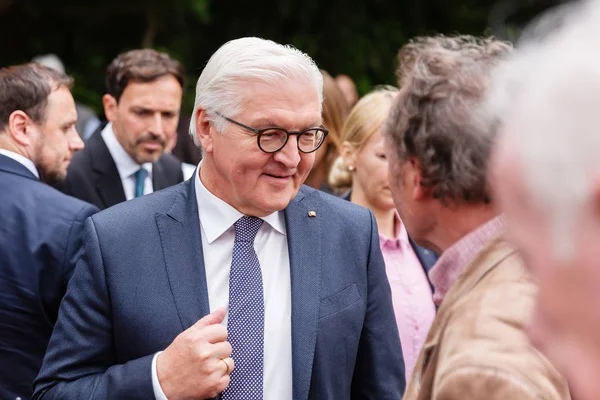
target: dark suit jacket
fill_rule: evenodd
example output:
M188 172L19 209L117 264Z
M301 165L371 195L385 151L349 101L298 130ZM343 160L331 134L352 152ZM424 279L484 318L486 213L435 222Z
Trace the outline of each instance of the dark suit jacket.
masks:
M66 285L72 274L75 263L80 255L84 220L98 210L93 206L63 194L38 180L26 167L6 156L0 155L0 399L31 398L34 379L38 372L58 313L59 304L66 290Z
M195 145L193 140L189 133L190 119L192 118L180 115L180 117L177 129L177 142L171 153L181 161L187 163L194 165L198 165L202 158L200 149Z
M87 221L84 255L68 288L42 369L35 383L36 399L152 399L151 366L153 355L168 346L176 336L209 312L209 304L194 179L177 186L123 203L96 215ZM293 400L356 399L401 399L405 385L403 357L374 217L370 211L304 186L285 210L291 272ZM316 218L307 216L310 210L317 212Z
M101 129L98 129L87 142L84 149L74 155L68 170L67 179L61 184L56 187L65 193L96 205L99 209L104 209L125 201L126 197L116 165L101 135ZM165 153L158 161L153 164L152 170L153 190L157 191L184 181L181 167L181 162L171 155Z

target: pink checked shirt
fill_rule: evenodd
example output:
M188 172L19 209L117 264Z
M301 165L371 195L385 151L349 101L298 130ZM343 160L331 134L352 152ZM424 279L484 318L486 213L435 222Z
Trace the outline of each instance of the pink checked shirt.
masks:
M464 269L483 248L487 242L499 235L502 231L504 227L504 216L498 216L480 226L465 236L449 248L445 250L434 266L429 272L430 279L435 289L433 298L436 305L440 305L448 291L455 282Z
M432 298L431 288L424 270L409 241L407 231L397 215L397 229L396 238L392 239L386 237L380 233L380 245L385 263L387 276L391 287L392 297L396 320L398 326L405 364L407 382L410 377L435 315L436 310Z

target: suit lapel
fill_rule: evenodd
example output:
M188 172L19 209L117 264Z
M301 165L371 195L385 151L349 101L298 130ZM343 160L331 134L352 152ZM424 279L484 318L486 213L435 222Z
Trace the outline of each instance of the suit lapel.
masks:
M119 203L126 201L126 197L118 170L114 161L101 135L100 129L91 137L87 144L90 148L91 166L96 175L95 187L105 209Z
M159 231L167 273L171 290L183 330L190 327L201 318L210 313L205 269L201 238L197 201L196 200L194 180L190 179L186 184L180 186L181 190L178 194L170 210L165 214L157 214L156 219Z
M409 237L409 241L411 246L417 257L420 262L429 283L431 289L433 294L435 289L429 278L429 272L435 264L439 258L437 254L430 250L424 248L418 245Z
M117 171L117 175L104 175L98 178L96 182L96 189L102 201L105 208L107 208L120 203L126 201L126 198L120 177Z
M428 273L435 263L437 261L438 257L433 251L426 249L418 245L410 238L409 239L410 244L422 265L426 273Z
M319 309L320 283L322 256L322 233L318 215L319 211L310 197L304 197L304 193L300 192L286 209L285 213L291 273L292 332L293 391L295 400L307 399L310 385L316 340ZM309 216L309 211L315 211L315 216Z

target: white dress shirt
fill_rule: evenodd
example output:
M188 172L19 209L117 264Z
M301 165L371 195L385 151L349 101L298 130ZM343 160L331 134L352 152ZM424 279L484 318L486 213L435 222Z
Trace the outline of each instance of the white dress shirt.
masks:
M187 180L191 178L197 166L192 164L182 162L181 167L184 179L185 180Z
M293 395L291 325L291 296L290 267L285 220L283 210L262 218L264 221L255 238L254 247L260 263L263 282L265 313L264 340L263 396L265 400L291 399ZM229 278L235 234L233 224L244 215L222 200L215 196L206 189L199 178L200 164L195 179L195 187L198 206L209 302L211 313L221 307L228 309L229 295ZM154 393L157 400L167 400L158 381L156 366L157 353L152 362L152 377ZM223 323L227 325L227 315Z
M148 173L144 183L144 195L153 192L152 179L152 163L146 163L140 166L137 162L133 160L116 138L112 127L112 123L108 123L101 133L103 139L115 163L120 176L127 201L135 198L135 186L136 180L135 175L138 170L142 167L146 169Z
M4 149L0 149L0 154L10 158L18 162L28 169L31 172L39 179L39 174L35 165L31 160L17 153Z

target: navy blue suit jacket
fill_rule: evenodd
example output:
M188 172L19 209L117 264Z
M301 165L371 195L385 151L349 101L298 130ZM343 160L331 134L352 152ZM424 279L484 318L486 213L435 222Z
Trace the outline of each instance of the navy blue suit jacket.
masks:
M155 353L166 348L178 334L210 312L194 183L192 179L181 184L116 206L95 215L87 221L84 255L69 286L42 368L35 385L35 399L152 399L151 362ZM401 399L405 386L403 357L374 217L370 211L304 186L285 210L291 272L293 400L354 399ZM317 217L309 217L308 211L316 211Z
M81 240L85 219L98 210L93 206L63 194L38 180L26 167L6 156L0 155L0 399L30 398L33 391L33 382L41 366L43 357L57 316L60 302L65 292L75 264L81 252Z

